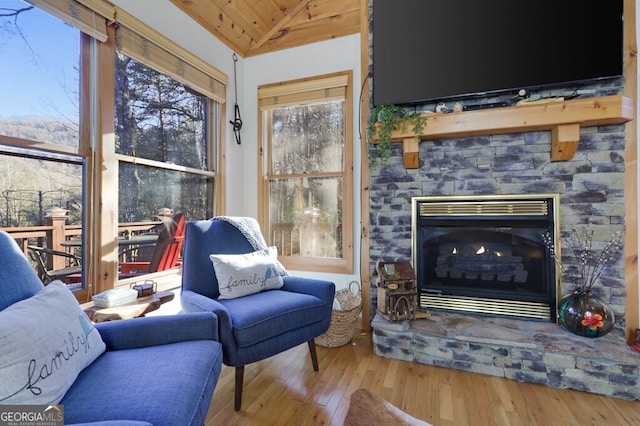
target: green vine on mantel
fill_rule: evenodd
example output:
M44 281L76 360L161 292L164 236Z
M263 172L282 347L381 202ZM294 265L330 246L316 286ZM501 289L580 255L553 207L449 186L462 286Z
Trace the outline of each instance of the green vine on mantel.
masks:
M410 112L399 106L387 104L382 104L374 107L371 116L366 133L368 145L368 158L370 167L375 168L378 164L378 160L382 164L386 164L391 156L391 136L394 130L399 129L404 133L410 124L412 131L417 139L420 140L428 119L418 112ZM378 143L373 143L376 137L378 138Z

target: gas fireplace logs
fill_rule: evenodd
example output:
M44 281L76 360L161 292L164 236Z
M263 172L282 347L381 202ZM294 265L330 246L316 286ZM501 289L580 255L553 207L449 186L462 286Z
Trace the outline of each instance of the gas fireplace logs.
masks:
M482 245L477 249L467 246L460 247L445 244L441 248L443 252L438 256L435 271L438 278L448 278L474 280L507 282L526 283L528 274L523 265L523 258L519 256L513 256L509 250L503 248L497 249Z

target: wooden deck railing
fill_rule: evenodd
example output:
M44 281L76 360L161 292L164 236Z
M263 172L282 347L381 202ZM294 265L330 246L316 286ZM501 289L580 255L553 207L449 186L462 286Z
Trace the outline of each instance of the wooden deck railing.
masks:
M45 219L48 224L41 226L19 227L10 227L0 228L11 235L17 242L25 254L29 259L28 245L35 245L69 253L78 248L62 245L64 241L75 238L80 238L82 234L82 229L81 225L66 225L66 215L59 216L47 216ZM146 222L139 222L121 223L117 226L120 234L127 230L134 234L151 230L163 222L157 221L148 221ZM48 264L47 268L56 269L67 267L66 262L68 260L60 256L52 256L47 259Z
M271 243L278 248L279 255L288 256L331 257L337 257L341 256L342 225L325 224L308 224L278 223L271 225Z
M291 256L330 257L341 256L342 225L314 224L303 225L288 223L280 223L271 225L271 243L277 247L279 255ZM42 226L0 228L11 235L18 243L25 255L29 258L28 245L36 245L50 249L71 253L78 248L62 245L64 241L75 238L80 238L82 234L82 225L66 225L66 215L60 216L46 216L47 224ZM134 234L147 232L163 222L160 221L120 223L118 228L120 234L127 230ZM47 268L56 269L67 267L65 258L60 256L52 256L47 259Z

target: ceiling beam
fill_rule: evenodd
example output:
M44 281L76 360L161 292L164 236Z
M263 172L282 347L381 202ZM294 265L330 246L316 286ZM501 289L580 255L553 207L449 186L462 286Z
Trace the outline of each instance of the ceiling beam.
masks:
M254 44L249 50L257 49L264 45L269 39L279 31L308 4L312 0L302 0L299 4L288 13L287 12L286 16L275 25L269 31L263 35L263 37Z

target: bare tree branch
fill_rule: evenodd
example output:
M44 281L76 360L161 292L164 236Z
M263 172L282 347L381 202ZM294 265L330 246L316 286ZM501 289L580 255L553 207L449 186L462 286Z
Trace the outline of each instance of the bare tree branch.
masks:
M25 12L34 8L35 7L31 6L29 7L22 8L20 9L0 8L0 17L8 17L15 16L17 21L18 14Z
M19 36L21 37L29 51L31 52L34 58L38 56L37 55L29 43L26 37L23 33L18 23L18 18L21 14L29 11L35 8L32 6L17 9L5 8L0 8L0 18L8 18L13 17L13 25Z

